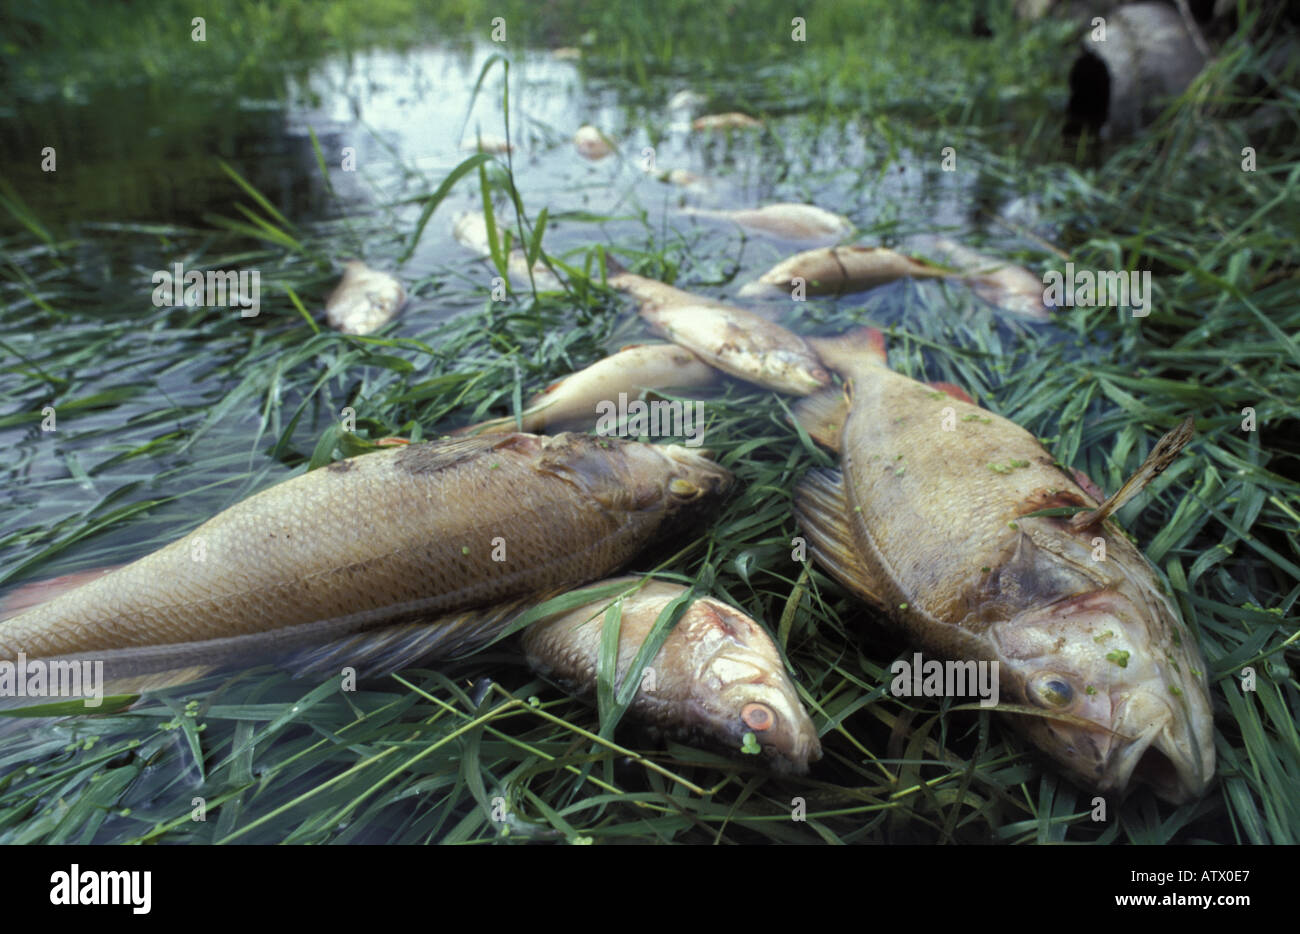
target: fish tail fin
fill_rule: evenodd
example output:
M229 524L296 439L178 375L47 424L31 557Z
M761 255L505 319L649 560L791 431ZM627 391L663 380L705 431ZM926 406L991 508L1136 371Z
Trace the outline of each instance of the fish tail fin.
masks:
M832 338L806 338L809 344L827 367L847 377L856 371L861 372L864 367L888 366L884 334L880 329L868 325Z
M840 387L830 387L800 400L793 409L792 420L806 431L814 441L833 451L840 450L840 434L849 412L849 400L844 389Z

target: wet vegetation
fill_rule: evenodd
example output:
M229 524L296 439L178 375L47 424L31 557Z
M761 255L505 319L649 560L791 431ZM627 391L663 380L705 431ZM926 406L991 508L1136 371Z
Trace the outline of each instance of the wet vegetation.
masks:
M789 660L827 755L806 779L772 776L739 751L730 758L655 739L531 675L507 638L467 658L363 684L356 693L264 668L208 679L91 716L0 721L0 840L7 842L1300 842L1297 603L1300 593L1300 313L1295 243L1300 235L1300 81L1268 59L1289 25L1250 10L1209 68L1147 134L1128 142L1063 137L1066 69L1079 31L1067 22L1018 23L1001 4L809 3L806 43L791 42L788 4L677 2L652 15L639 3L438 3L436 14L404 3L209 3L206 44L190 42L190 8L162 1L140 6L7 5L3 73L14 94L0 122L0 437L7 452L0 505L0 588L138 557L188 532L217 511L296 472L369 450L382 437L432 438L472 421L518 411L532 392L646 334L627 300L602 284L610 263L723 298L789 250L674 213L688 197L637 170L643 148L716 180L723 208L803 200L848 214L860 243L893 245L911 233L944 231L1034 269L1151 270L1155 293L1148 318L1105 306L1064 308L1050 325L1022 325L953 283L909 281L853 296L772 305L779 322L802 334L834 334L865 322L885 328L893 367L926 380L947 380L1040 437L1057 458L1114 492L1165 431L1194 414L1194 443L1119 519L1166 578L1209 663L1220 775L1204 799L1174 809L1141 790L1093 821L1091 795L1067 783L1002 720L959 699L892 698L889 664L913 650L817 568L792 561L791 492L802 473L831 460L787 421L792 400L733 381L707 401L706 445L740 482L720 512L632 567L697 585L764 622ZM409 137L351 117L371 67L420 59L435 42L438 57L404 92L453 96L460 114L433 157ZM413 299L399 320L370 338L326 330L318 311L343 259L359 255L402 276ZM564 292L491 295L496 269L450 241L452 214L486 205L515 243L536 243L569 284ZM178 261L191 268L261 270L261 310L153 305L150 274ZM689 86L715 111L742 110L766 120L761 132L680 141L664 112L669 95ZM572 130L599 117L624 153L592 168L572 156ZM511 156L466 155L450 136L477 125L521 143ZM340 147L358 147L359 172L339 172ZM58 172L40 172L41 146L57 149ZM508 41L491 43L492 16L505 16ZM554 47L580 48L576 64L556 64ZM945 146L957 153L957 172L939 168ZM807 821L790 820L794 797L806 800ZM341 430L339 412L356 409L355 432ZM1257 170L1241 170L1245 146L1255 149Z

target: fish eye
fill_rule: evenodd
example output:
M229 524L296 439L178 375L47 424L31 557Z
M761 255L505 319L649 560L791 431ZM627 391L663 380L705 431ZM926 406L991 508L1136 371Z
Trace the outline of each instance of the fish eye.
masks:
M741 719L752 730L761 732L769 729L774 725L775 717L771 709L760 703L749 703L741 710Z
M669 492L673 495L683 500L691 500L696 498L701 495L703 491L699 487L687 480L680 478L673 478L669 484Z
M1030 682L1028 688L1029 698L1038 705L1049 708L1062 709L1071 705L1075 697L1075 691L1069 680L1058 674L1048 672L1035 676Z

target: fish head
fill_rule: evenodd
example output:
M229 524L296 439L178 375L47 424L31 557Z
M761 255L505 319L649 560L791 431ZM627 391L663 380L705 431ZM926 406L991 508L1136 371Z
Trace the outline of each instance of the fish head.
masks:
M574 433L563 433L544 440L546 451L539 465L541 469L575 485L602 506L612 511L630 511L659 509L671 515L686 506L721 495L729 488L733 476L709 457L707 451L674 445L659 445Z
M681 673L689 696L684 706L691 730L734 752L750 745L745 736L750 733L775 770L802 774L823 755L818 735L773 643L756 621L734 608L711 598L696 599L679 621L673 637L687 639L692 648L689 667Z
M989 634L998 650L1000 692L1042 714L1024 716L1022 725L1034 742L1087 787L1124 794L1132 785L1145 784L1166 801L1181 803L1202 795L1214 771L1213 729L1202 662L1187 636L1181 642L1174 635L1182 628L1172 607L1161 601L1144 602L1142 608L1118 590L1106 588L1063 599L1048 606L1026 610L1007 621L993 624Z

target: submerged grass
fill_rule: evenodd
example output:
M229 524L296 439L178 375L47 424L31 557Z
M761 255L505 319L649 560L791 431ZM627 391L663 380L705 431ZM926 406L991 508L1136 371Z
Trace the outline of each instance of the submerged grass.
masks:
M931 281L790 307L780 320L801 333L833 334L867 321L887 329L893 367L920 378L951 381L1040 437L1056 456L1112 492L1165 431L1194 414L1198 439L1120 519L1167 578L1210 666L1220 778L1203 800L1172 809L1141 790L1095 822L1091 796L1063 781L1005 722L956 700L893 698L889 663L912 650L817 568L792 560L791 493L803 472L831 460L788 422L790 399L733 382L707 403L706 445L737 477L736 491L710 521L634 565L693 583L764 621L788 659L827 753L808 778L776 777L753 760L652 741L629 721L611 736L598 706L570 699L528 671L508 640L436 669L412 669L348 692L265 668L209 679L98 715L0 725L0 840L7 842L868 842L1295 843L1300 837L1296 599L1300 597L1300 448L1295 239L1300 229L1300 101L1286 96L1255 173L1240 172L1240 124L1210 119L1251 52L1231 50L1149 137L1099 155L1095 166L1022 160L1027 143L992 149L966 131L982 173L1034 194L1055 254L1029 238L1019 243L1036 268L1152 269L1156 295L1148 319L1107 308L1066 308L1048 328L1010 324L968 292ZM644 241L598 245L565 257L571 292L489 299L486 273L447 269L410 284L415 309L433 301L464 311L445 320L360 339L319 329L307 314L328 291L338 239L365 243L367 255L407 257L452 186L480 185L486 207L510 202L522 224L526 212L508 166L476 155L443 179L429 179L418 224L399 233L389 211L298 231L253 189L239 215L206 231L128 224L112 230L129 248L94 265L95 243L48 232L9 190L1 202L25 229L4 241L0 429L27 429L7 466L0 585L134 558L179 537L221 508L298 470L369 449L386 435L428 438L481 418L518 411L528 394L640 334L622 299L601 286L605 250L637 272L680 277L684 286L728 282L730 262L647 222ZM255 320L198 308L159 308L141 328L141 286L123 295L114 282L147 282L161 244L197 268L261 268L265 307ZM644 49L628 38L586 66L649 88L678 47ZM901 150L925 151L973 114L969 108L909 127L887 127ZM850 72L841 50L785 73L795 88ZM61 470L38 457L45 405L57 414ZM543 246L549 217L540 209L519 236L531 258ZM824 113L788 116L789 127L835 119L833 95ZM902 234L885 215L864 240ZM976 112L994 104L994 85L974 95ZM744 86L721 66L712 87ZM1027 41L1052 49L1052 26ZM344 408L355 409L355 431L339 427ZM792 820L792 800L803 799L806 820ZM768 152L788 172L794 156Z

